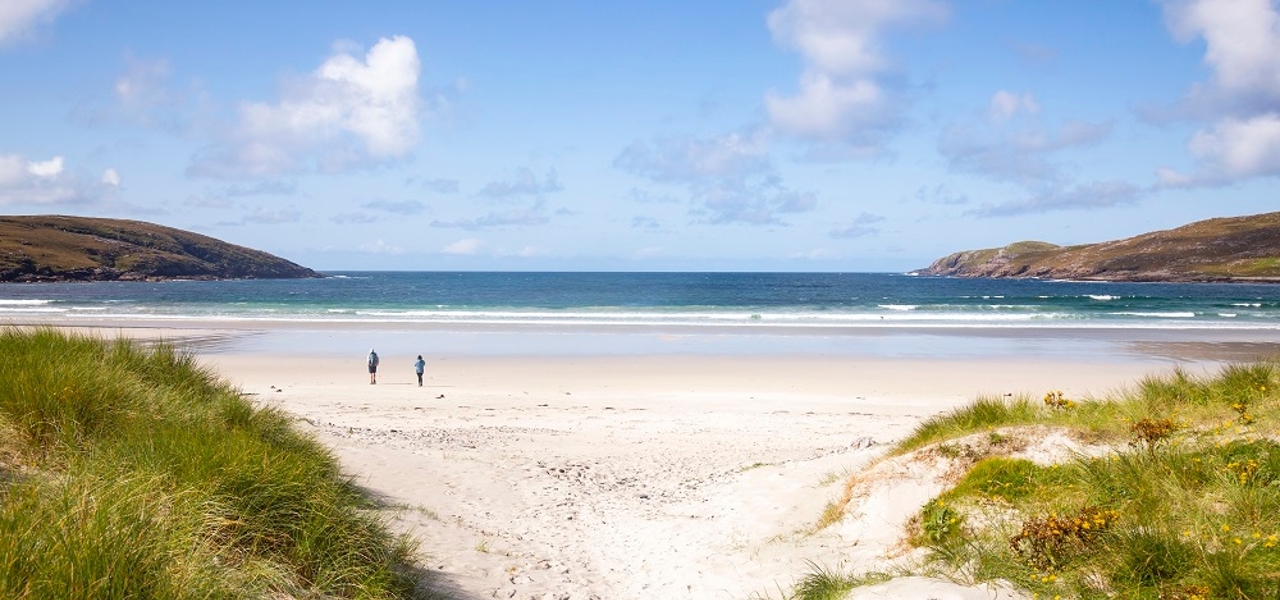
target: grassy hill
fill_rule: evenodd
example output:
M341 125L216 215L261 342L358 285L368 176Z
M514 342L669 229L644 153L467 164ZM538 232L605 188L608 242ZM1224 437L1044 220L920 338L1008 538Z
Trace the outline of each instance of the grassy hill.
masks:
M320 276L311 270L271 254L227 243L211 237L145 222L113 219L48 215L44 216L0 216L0 282L19 281L115 280L274 278L303 278Z
M1020 242L999 248L959 252L939 259L919 274L966 277L1029 278L1122 281L1280 281L1280 211L1250 216L1204 220L1170 230L1149 233L1121 240L1065 247L1042 242Z

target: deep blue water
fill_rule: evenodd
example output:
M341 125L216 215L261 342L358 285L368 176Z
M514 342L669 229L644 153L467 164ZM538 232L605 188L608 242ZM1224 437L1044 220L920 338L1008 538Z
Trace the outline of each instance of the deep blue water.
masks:
M936 278L872 273L575 273L417 272L340 272L326 279L28 284L0 284L0 317L30 320L45 316L61 320L105 318L172 320L192 319L457 323L534 323L719 325L751 327L788 326L855 327L903 326L982 327L1115 327L1280 329L1280 286L1240 284L1142 284Z

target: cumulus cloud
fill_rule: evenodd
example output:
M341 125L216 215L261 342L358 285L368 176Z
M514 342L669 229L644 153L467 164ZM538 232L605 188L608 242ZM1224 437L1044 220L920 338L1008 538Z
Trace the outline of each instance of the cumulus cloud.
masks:
M884 31L893 26L942 21L947 13L946 6L933 0L790 0L768 16L768 25L775 42L799 52L805 63L797 93L788 96L771 89L765 96L765 107L774 126L795 136L820 142L848 145L868 154L879 152L885 133L898 123L905 99L887 74L891 65L882 47Z
M1220 185L1248 178L1280 175L1280 10L1273 0L1163 0L1163 7L1167 26L1176 39L1185 43L1201 37L1205 43L1204 63L1211 69L1212 79L1208 84L1193 86L1185 102L1197 107L1215 121L1213 125L1194 134L1188 142L1188 151L1198 163L1194 173L1181 173L1166 167L1157 170L1158 185L1165 187Z
M691 213L704 222L715 224L740 223L760 225L785 224L782 215L812 210L817 205L816 194L789 190L775 172L768 155L769 141L767 132L755 131L747 133L733 133L708 138L670 137L635 142L621 152L614 162L615 167L660 184L672 184L686 187L692 204ZM632 198L655 198L652 193L633 191Z
M44 160L31 160L19 154L0 154L0 205L52 205L96 202L108 197L119 184L119 174L113 169L109 169L96 179L86 173L68 172L63 156L57 156Z
M493 181L480 190L480 195L492 198L503 198L524 195L539 195L561 191L563 187L559 181L557 172L553 169L548 172L544 179L540 181L536 175L529 168L519 168L512 179Z
M27 163L26 167L26 171L35 177L40 178L52 178L56 177L62 173L64 169L64 159L60 155L48 160L38 162L32 161Z
M1204 61L1213 71L1214 84L1221 91L1236 96L1255 97L1272 102L1280 100L1280 16L1272 0L1164 0L1163 5L1167 25L1177 40L1186 43L1200 36L1207 44Z
M1157 169L1157 187L1178 188L1221 185L1248 178L1280 175L1280 114L1267 113L1246 119L1226 118L1220 120L1213 128L1196 132L1188 143L1188 150L1198 163L1199 170L1194 173L1185 173L1166 167Z
M308 76L285 87L280 101L273 103L245 102L240 105L236 121L225 140L197 156L188 171L199 176L268 176L311 170L334 172L356 165L386 161L406 156L418 141L421 100L418 93L420 62L413 39L403 36L381 39L361 58L339 50Z
M31 29L40 24L51 22L71 5L70 0L6 0L0 3L0 45L22 37L29 33Z

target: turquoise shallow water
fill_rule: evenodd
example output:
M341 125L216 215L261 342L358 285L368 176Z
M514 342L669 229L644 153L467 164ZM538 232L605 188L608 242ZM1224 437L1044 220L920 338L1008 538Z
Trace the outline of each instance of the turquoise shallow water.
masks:
M775 327L866 328L886 327L1035 328L1280 329L1280 286L1228 284L1142 284L936 278L872 273L524 273L429 272L346 272L315 280L253 280L213 282L18 284L0 285L0 317L21 318L55 317L66 320L112 318L168 322L220 320L230 322L503 324L660 325L765 328Z
M888 357L1002 357L1182 360L1224 356L1235 359L1269 353L1280 344L1280 286L1224 284L1139 284L933 278L897 274L771 273L565 273L343 272L324 279L202 282L18 284L0 285L0 322L229 329L240 333L204 341L205 351L348 355L376 346L393 352L447 354L591 355L596 354L813 354Z

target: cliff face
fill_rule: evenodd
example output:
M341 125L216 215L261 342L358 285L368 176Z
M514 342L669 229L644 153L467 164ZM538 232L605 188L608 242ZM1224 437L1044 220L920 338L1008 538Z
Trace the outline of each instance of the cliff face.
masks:
M1116 241L1066 247L1039 242L1021 242L1001 248L960 252L947 256L916 272L921 274L964 277L1031 278L1120 281L1247 281L1280 282L1280 212L1241 217L1210 219L1170 230L1154 232Z
M139 221L63 216L0 216L0 282L199 279L278 278L321 277L318 273L274 255L232 244L199 234Z

